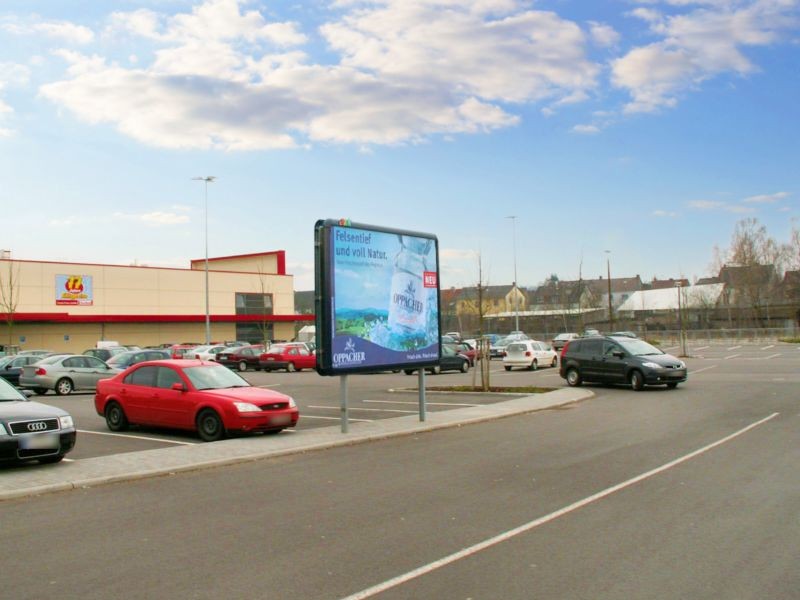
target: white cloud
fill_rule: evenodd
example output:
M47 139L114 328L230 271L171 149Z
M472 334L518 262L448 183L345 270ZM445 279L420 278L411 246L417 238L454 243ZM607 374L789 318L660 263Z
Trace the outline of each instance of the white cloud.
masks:
M659 218L674 218L678 216L677 213L668 211L660 210L656 210L654 211L653 211L652 215Z
M742 214L755 212L755 208L748 206L744 206L737 204L732 204L720 201L700 200L687 202L687 206L693 209L707 211L721 211Z
M590 22L590 32L593 42L597 45L603 47L612 47L618 44L620 37L619 33L612 27L604 23Z
M92 30L84 26L78 25L65 21L48 21L44 22L36 20L23 21L18 19L5 19L0 24L0 29L16 35L42 35L73 44L84 45L93 42L95 37Z
M580 124L576 125L572 128L572 132L579 134L590 135L596 134L600 132L600 128L596 125L590 124Z
M124 134L149 145L173 148L216 148L228 150L303 147L309 142L353 143L359 145L413 143L434 135L484 132L517 125L520 118L510 111L510 105L550 100L554 105L586 101L601 69L586 57L587 36L576 24L550 12L529 10L515 0L485 0L467 4L454 0L400 0L336 2L343 12L318 30L340 60L315 65L301 48L309 40L294 22L269 22L258 10L246 10L238 0L208 0L185 13L170 16L147 10L112 14L106 34L143 39L155 45L150 56L137 48L136 60L122 66L102 56L61 51L57 54L68 61L67 77L41 86L41 95L87 122L111 124ZM597 23L596 34L606 40L613 38L612 30Z
M751 196L744 199L742 202L747 203L754 203L761 204L774 203L789 197L790 194L787 192L779 192L772 194L767 194Z
M635 48L611 63L613 85L628 91L633 99L624 107L627 113L653 112L662 108L674 106L681 95L707 79L728 72L745 76L758 68L743 54L743 48L769 45L778 41L783 30L792 26L793 20L790 16L796 3L790 0L707 0L703 2L673 0L668 3L674 7L688 7L688 12L666 16L651 8L637 8L630 14L648 22L652 33L659 36L661 40L648 45Z

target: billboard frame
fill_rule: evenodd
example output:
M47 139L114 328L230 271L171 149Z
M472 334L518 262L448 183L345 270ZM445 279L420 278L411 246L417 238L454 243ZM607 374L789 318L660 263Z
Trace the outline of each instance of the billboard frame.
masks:
M441 357L441 301L439 269L439 245L437 236L429 233L351 222L347 219L328 219L317 221L314 229L315 249L315 317L317 349L317 370L319 374L329 376L415 369L424 374L424 369L439 364ZM426 339L436 338L429 356L417 358L390 359L374 364L350 366L335 365L333 359L335 338L355 336L336 335L336 293L335 286L337 271L333 237L335 229L357 230L357 233L412 237L430 241L433 245L433 254L435 258L435 289L436 313L434 322L435 332L426 327ZM386 290L387 314L391 290ZM425 271L420 274L423 278L430 275L432 271ZM427 281L426 288L433 288Z

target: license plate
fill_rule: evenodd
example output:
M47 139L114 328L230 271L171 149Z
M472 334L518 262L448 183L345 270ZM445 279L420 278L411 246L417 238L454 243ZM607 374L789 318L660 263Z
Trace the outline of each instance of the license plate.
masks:
M284 425L290 423L291 419L290 415L277 415L271 418L271 425Z
M19 442L20 449L51 449L55 450L59 448L59 435L55 433L45 433L43 434L39 434L20 437Z
M272 357L268 357L267 360L268 361L273 361L276 359Z

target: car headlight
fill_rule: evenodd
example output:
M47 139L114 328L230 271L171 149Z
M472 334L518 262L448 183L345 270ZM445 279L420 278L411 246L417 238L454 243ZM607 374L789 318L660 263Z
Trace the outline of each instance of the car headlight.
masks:
M239 412L260 412L261 408L251 403L245 402L233 402L234 406L236 407Z
M686 368L686 364L682 361L679 361L679 368L683 369Z
M73 428L74 426L73 418L68 415L64 416L60 416L59 421L61 429Z
M644 362L643 361L642 366L653 369L658 369L662 366L658 364L653 362Z
M291 397L289 397L289 408L296 408L297 406L293 398Z

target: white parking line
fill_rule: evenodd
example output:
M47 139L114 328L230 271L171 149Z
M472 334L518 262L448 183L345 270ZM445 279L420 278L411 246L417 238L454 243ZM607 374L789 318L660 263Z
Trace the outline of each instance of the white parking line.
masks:
M391 589L497 545L571 513L684 463L728 442L776 417L780 413L774 413L742 429L692 452L632 478L612 486L553 512L449 555L346 597L342 600L363 600Z
M774 347L774 343L773 345L768 345L759 349L763 350L770 349Z
M303 419L315 419L330 420L334 420L339 421L341 417L334 417L311 415L304 414L300 417ZM358 419L350 417L347 419L352 422L373 422L373 420L367 419Z
M692 375L694 375L717 367L720 365L713 365L699 369L690 371Z
M730 347L725 350L730 351L738 349L742 347L741 345L735 345L737 346Z
M63 458L62 461L65 462L75 462L75 459Z
M732 355L724 357L725 360L729 360L733 358L735 358L741 356L741 354L735 354L733 355Z
M768 360L779 357L782 355L780 353L776 353L769 356L763 357L762 356L761 360Z
M693 349L696 351L702 350L707 349L711 346L704 346L695 348Z
M435 402L429 402L425 401L427 406L449 406L470 407L474 407L481 406L480 404L458 403L451 403L443 402L439 403ZM398 401L376 400L363 400L364 403L381 403L390 404L413 405L418 405L418 401L413 402L411 401Z
M167 443L181 445L196 445L198 442L187 442L141 436L119 433L100 432L85 430L76 430L80 433L85 434L92 434L96 435L120 437Z
M664 350L671 350L679 348L681 346L676 346L678 345L674 346L667 347L661 348Z
M355 410L359 411L374 412L386 412L408 414L415 414L419 411L396 409L364 408L360 408L352 406L348 407L351 412ZM337 406L319 406L309 405L308 408L314 409L331 410L335 410L337 411L342 410Z

